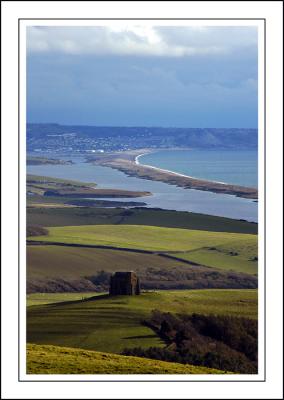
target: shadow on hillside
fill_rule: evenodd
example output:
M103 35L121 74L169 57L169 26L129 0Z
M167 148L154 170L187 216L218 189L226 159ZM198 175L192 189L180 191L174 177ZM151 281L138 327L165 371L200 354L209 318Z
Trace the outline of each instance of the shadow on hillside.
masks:
M102 294L86 298L82 297L82 299L78 300L63 301L61 302L51 303L43 305L43 306L50 307L55 307L63 305L70 305L84 303L95 301L98 301L104 299L115 300L115 304L125 304L125 302L121 301L119 303L119 300L125 300L133 296L121 295L110 295L107 293L103 293L105 294ZM143 293L154 293L154 291L146 291Z
M99 300L107 298L111 298L112 297L108 295L110 294L103 294L99 295L86 298L83 298L79 300L66 301L60 302L55 303L47 304L47 306L55 307L59 305L70 305L75 304L84 303L92 301Z
M142 339L153 338L157 338L157 335L155 334L150 334L148 335L132 336L124 337L121 339Z

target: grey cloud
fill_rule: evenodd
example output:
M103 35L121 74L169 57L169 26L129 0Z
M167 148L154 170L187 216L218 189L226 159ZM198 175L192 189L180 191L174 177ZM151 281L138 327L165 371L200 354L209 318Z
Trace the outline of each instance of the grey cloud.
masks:
M203 48L210 47L214 47L225 50L253 45L257 45L257 27L241 26L205 26L203 27L155 27L155 29L160 36L164 39L164 41L170 45L197 46Z
M45 26L36 26L27 28L27 48L29 52L51 52L69 54L123 55L177 57L187 56L223 54L232 51L235 47L239 47L253 45L257 44L257 28L247 27L176 27L172 26L164 27L147 27L143 25L135 27L127 27L119 29L106 26L87 26L89 27L55 26L51 27Z

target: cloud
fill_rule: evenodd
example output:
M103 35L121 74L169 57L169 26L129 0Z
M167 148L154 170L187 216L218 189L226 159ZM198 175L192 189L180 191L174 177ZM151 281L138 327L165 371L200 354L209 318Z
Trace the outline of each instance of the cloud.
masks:
M36 122L57 122L71 124L138 126L148 126L227 127L257 127L257 58L247 59L237 53L233 59L229 57L212 57L208 55L201 58L197 57L176 58L117 56L100 56L87 54L79 56L61 55L50 53L34 53L29 55L27 65L28 120Z
M227 54L238 48L257 45L257 28L249 27L206 27L144 26L112 26L70 27L56 26L33 26L27 28L27 49L29 53L44 53L48 52L65 54L118 55L126 56L130 55L139 56L173 57L196 56L222 54Z
M187 47L211 48L214 47L221 48L224 50L228 50L243 47L253 46L257 45L257 28L250 26L190 26L186 27L176 27L173 29L169 29L169 27L156 27L155 29L162 38L170 45L179 45Z
M53 122L96 125L143 126L147 125L200 127L204 126L217 127L257 127L257 95L258 67L257 28L250 27L166 26L131 25L113 26L66 27L60 26L35 26L27 28L27 112L29 121L40 122Z

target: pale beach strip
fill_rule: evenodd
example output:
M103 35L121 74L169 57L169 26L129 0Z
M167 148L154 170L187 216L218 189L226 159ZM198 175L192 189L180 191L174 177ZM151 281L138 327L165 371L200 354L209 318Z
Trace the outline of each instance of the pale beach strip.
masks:
M224 185L229 185L231 184L219 181L214 181L206 179L199 178L183 174L179 173L169 170L160 168L150 165L146 164L142 164L139 162L139 158L142 156L149 154L150 153L144 153L137 155L135 158L135 164L140 166L143 167L147 167L160 172L164 172L168 173L172 175L179 176L187 178L205 182L209 182L216 183Z

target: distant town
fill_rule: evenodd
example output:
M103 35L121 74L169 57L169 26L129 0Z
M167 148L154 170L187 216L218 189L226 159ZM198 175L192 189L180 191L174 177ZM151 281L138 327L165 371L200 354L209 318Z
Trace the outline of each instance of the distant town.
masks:
M216 128L178 128L148 127L109 127L87 126L71 126L55 124L27 124L27 151L37 153L71 153L85 154L88 153L100 153L118 151L124 151L143 148L172 148L177 147L214 148L241 149L239 148L250 149L257 148L257 139L258 133L257 129L242 129L236 128L232 129Z

